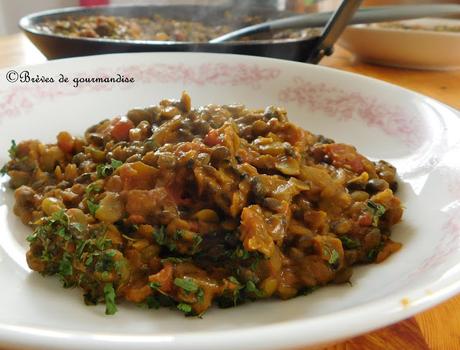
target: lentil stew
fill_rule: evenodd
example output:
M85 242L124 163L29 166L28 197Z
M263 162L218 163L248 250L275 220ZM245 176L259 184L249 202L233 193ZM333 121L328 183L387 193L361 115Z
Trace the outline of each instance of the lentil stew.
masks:
M56 143L48 144L35 140L12 143L9 161L2 170L15 192L14 213L34 231L27 239L30 244L26 259L31 269L45 275L57 275L65 288L75 287L82 288L86 304L106 303L106 314L115 314L118 303L124 300L150 308L165 306L176 308L187 315L202 315L214 302L221 307L234 307L246 301L274 297L285 299L308 293L326 284L349 282L354 264L380 263L402 246L390 239L392 226L400 221L403 213L401 202L394 194L397 190L396 169L385 161L371 162L353 147L307 131L289 122L286 111L278 107L270 106L263 110L250 110L242 105L208 105L192 109L190 96L184 92L179 100L164 99L157 105L129 111L126 116L107 119L87 129L83 137L74 136L65 131L58 134Z
M266 20L261 16L233 16L230 12L226 11L223 16L221 24L204 23L203 21L168 18L160 15L154 15L150 17L111 16L107 15L69 16L58 19L50 19L36 25L39 30L45 33L77 38L100 38L120 40L195 42L205 43L215 38L240 28L260 23ZM285 30L269 34L259 34L250 38L257 39L296 39L316 36L320 34L321 30L317 28L308 28L303 30ZM248 38L242 38L239 40L248 40Z

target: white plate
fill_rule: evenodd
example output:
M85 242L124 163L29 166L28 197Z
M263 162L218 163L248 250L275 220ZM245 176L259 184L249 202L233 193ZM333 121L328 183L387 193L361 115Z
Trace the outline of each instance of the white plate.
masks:
M285 301L261 301L226 310L213 308L202 319L188 318L167 309L150 311L123 304L115 317L104 316L104 306L90 307L83 305L80 290L63 290L56 278L44 278L28 269L25 260L26 236L29 232L12 213L12 192L3 188L0 200L0 346L14 345L26 348L61 349L271 349L322 344L358 334L401 320L442 301L460 291L460 123L458 112L430 98L375 80L318 66L252 57L185 53L153 53L98 56L57 61L27 68L32 76L94 76L122 74L137 81L131 84L87 84L77 88L64 84L27 83L7 83L4 78L7 70L0 71L0 162L6 162L10 139L22 140L32 138L49 141L61 130L82 134L88 125L138 106L154 104L164 97L178 97L184 89L189 91L194 105L240 102L252 107L262 107L272 104L287 106L290 119L308 129L356 146L366 156L390 161L398 167L401 180L400 195L406 207L404 221L395 227L394 239L403 243L403 249L381 264L356 268L352 279L353 285L329 286L307 296Z
M354 25L346 29L339 40L339 44L356 55L360 59L368 62L392 66L418 69L441 70L460 69L460 32L440 32L420 30L397 29L383 28L376 25ZM410 26L421 25L428 28L439 25L452 26L460 26L460 20L450 19L425 18L421 19L399 21Z

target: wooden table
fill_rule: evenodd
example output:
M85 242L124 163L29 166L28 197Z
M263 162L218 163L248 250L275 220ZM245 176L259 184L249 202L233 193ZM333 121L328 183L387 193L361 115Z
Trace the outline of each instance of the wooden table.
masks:
M380 349L391 350L460 349L460 295L430 310L409 319L385 328L341 343L327 348L327 350L349 350L362 349L369 350ZM460 71L454 72L435 72L408 70L375 66L354 61L349 53L338 48L334 55L323 60L322 64L328 66L384 80L419 92L437 99L460 109ZM21 33L7 37L0 38L0 68L16 65L44 63L46 60Z

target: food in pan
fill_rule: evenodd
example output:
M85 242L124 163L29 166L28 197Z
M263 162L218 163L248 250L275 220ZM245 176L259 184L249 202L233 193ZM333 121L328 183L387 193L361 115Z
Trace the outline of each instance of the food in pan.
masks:
M401 220L403 212L400 200L393 194L397 190L396 169L385 161L373 162L364 157L353 147L307 131L291 123L283 109L271 106L263 110L250 110L241 105L208 105L192 109L190 97L185 92L179 100L162 100L159 105L129 111L126 116L106 119L88 129L82 138L64 131L58 134L56 143L47 144L34 140L11 144L9 161L1 172L10 176L10 185L15 191L14 213L34 231L26 238L31 245L26 257L30 268L44 275L57 275L65 286L82 288L87 305L105 302L107 315L115 313L117 303L125 300L151 308L170 306L190 315L201 315L214 303L222 307L236 306L246 301L274 297L285 299L308 293L326 284L349 282L353 264L380 263L402 246L390 239L392 227Z
M100 38L122 40L171 41L186 42L205 42L230 32L239 28L263 22L263 18L259 16L246 16L236 19L228 12L222 20L223 25L211 25L196 21L177 20L156 15L151 18L144 18L112 16L93 16L67 17L62 19L46 21L38 25L39 31L71 37L88 38ZM286 30L268 35L260 35L253 38L261 39L283 39L309 37L320 34L320 30L315 28L302 30ZM248 40L247 37L240 40Z

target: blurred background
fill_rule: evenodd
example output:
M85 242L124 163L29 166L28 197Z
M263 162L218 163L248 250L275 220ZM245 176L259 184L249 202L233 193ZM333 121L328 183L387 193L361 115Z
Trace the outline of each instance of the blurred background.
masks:
M5 35L19 32L17 25L20 18L24 15L43 10L61 7L78 6L89 6L109 4L123 4L146 3L163 4L167 3L172 4L205 4L209 5L236 4L240 5L242 3L254 6L274 6L280 8L287 8L297 12L310 11L321 11L334 9L341 0L39 0L0 0L0 35ZM366 0L363 5L367 6L397 4L446 3L460 3L460 0Z

